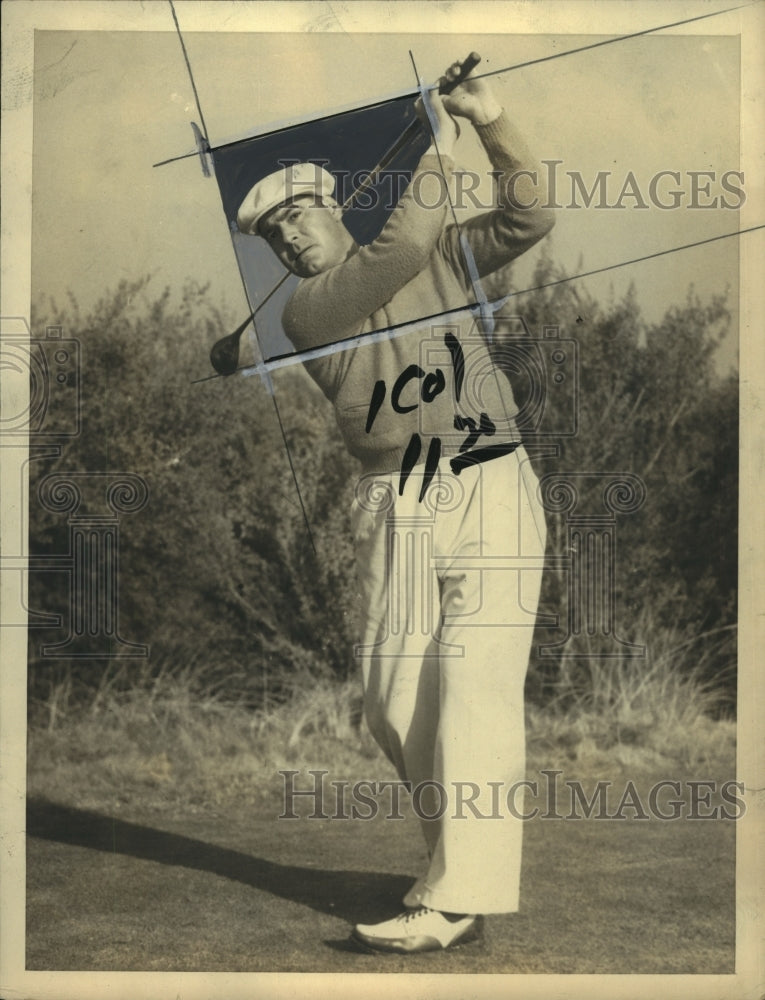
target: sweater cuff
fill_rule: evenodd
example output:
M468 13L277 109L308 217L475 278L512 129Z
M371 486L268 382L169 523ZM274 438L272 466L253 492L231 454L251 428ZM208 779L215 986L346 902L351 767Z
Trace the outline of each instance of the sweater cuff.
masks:
M507 139L507 130L509 123L509 118L504 108L499 115L492 121L486 124L475 124L474 127L478 135L486 148L490 148L491 146L504 145Z

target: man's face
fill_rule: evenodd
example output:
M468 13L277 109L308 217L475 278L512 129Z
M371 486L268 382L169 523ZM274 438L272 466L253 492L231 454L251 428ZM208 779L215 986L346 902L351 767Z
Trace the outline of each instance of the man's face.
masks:
M311 195L301 195L283 206L276 208L258 224L259 234L264 237L273 251L288 270L301 277L309 277L323 272L344 260L353 244L352 239L342 222L339 206L324 206Z

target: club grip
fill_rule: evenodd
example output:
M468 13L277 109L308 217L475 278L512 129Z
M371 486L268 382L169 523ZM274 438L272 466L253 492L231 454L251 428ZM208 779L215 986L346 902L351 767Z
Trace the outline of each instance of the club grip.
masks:
M438 89L438 93L442 95L448 95L458 86L462 83L467 76L481 61L481 56L475 52L471 52L464 61L457 79L451 81L443 80Z

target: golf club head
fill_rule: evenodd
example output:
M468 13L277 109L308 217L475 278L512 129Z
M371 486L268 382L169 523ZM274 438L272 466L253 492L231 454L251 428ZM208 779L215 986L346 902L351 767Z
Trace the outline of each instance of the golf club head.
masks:
M254 311L234 332L218 340L213 346L210 352L210 361L216 372L221 375L231 375L238 369L239 363L240 343L241 335L254 319Z
M218 340L213 346L210 352L210 362L217 373L224 376L233 374L238 369L241 329Z

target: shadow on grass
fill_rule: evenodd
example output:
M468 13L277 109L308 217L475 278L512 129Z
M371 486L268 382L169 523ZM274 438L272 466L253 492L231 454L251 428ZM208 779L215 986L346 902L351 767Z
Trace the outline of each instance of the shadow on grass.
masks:
M389 916L411 884L412 878L377 872L319 869L278 863L188 837L121 820L101 814L31 798L27 806L27 835L40 839L117 854L168 865L212 873L352 922L381 920Z

